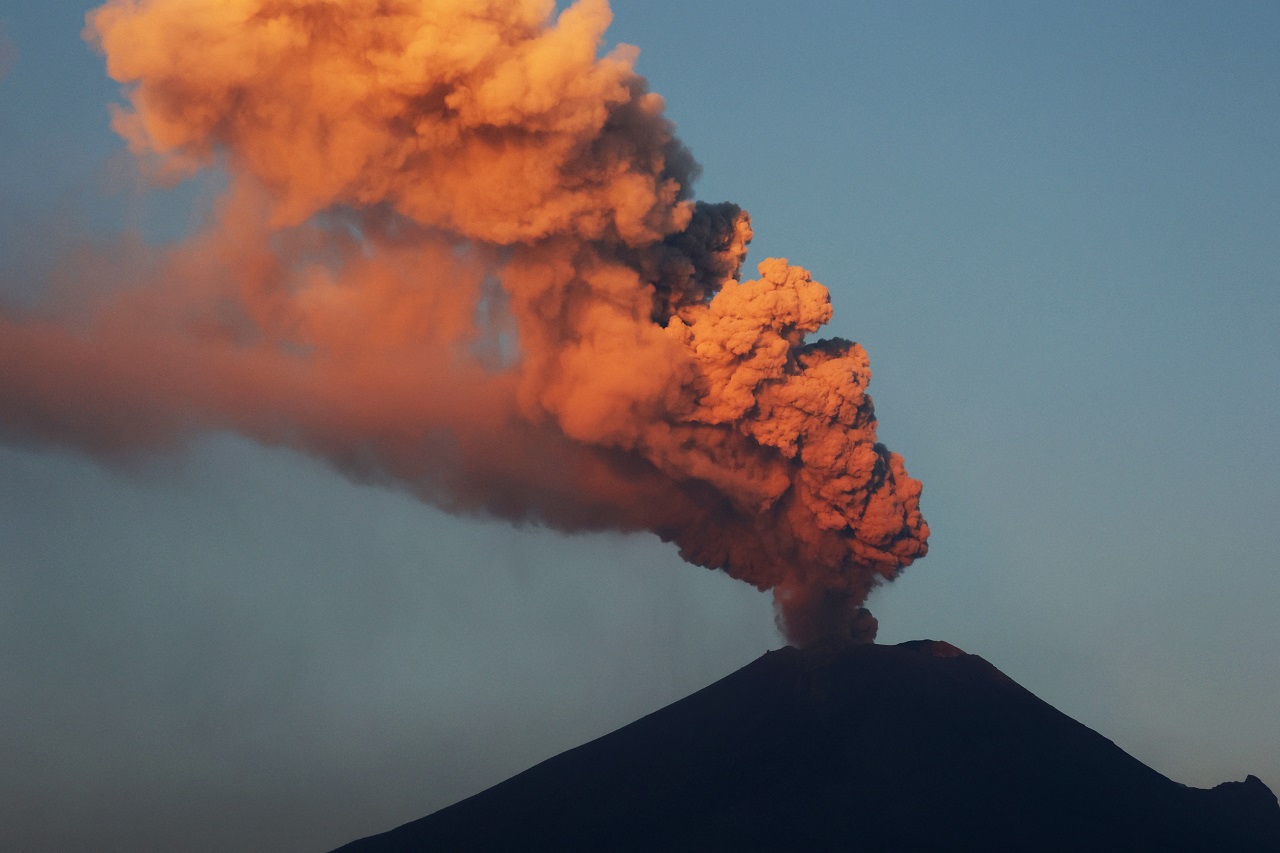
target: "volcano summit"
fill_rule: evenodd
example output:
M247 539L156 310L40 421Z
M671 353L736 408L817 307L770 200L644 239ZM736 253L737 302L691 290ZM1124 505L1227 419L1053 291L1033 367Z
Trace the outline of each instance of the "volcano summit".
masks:
M340 853L436 850L1055 850L1280 851L1280 804L1256 776L1204 790L1177 784L1127 754L1113 743L1035 697L982 658L937 641L915 641L895 646L869 645L772 651L719 682L611 734L561 754L473 797L397 829L343 846Z

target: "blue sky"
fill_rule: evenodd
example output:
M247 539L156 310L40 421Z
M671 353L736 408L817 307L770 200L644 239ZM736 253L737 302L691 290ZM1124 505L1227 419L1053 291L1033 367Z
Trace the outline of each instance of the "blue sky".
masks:
M824 333L859 340L870 354L881 437L926 485L922 506L933 530L930 555L872 598L884 643L932 636L983 656L1036 693L1175 780L1204 787L1251 773L1280 789L1274 720L1280 685L1275 612L1280 605L1280 334L1280 7L1267 3L684 3L616 1L610 39L640 46L639 64L703 168L698 198L735 201L752 213L756 236L748 263L783 255L831 288L836 315ZM61 449L11 443L0 447L0 675L7 770L0 773L0 845L63 850L98 836L108 850L146 847L318 849L419 816L697 689L780 643L767 597L723 576L689 566L652 537L572 536L448 517L401 494L347 482L314 460L226 435L205 437L186 452L111 468ZM88 3L17 1L0 18L17 58L0 85L0 294L23 303L57 282L68 233L99 241L134 228L156 242L181 236L207 205L217 177L167 191L147 189L109 128L106 106L117 90L79 34Z

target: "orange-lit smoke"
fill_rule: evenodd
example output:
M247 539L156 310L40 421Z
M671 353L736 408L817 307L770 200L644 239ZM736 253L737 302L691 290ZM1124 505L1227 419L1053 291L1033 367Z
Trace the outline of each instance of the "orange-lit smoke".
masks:
M88 16L88 29L129 98L113 122L138 156L163 173L225 168L231 183L209 226L164 256L129 262L137 281L92 288L98 265L83 264L84 292L22 315L0 316L0 413L8 432L112 454L176 442L198 430L227 429L322 455L351 475L400 483L443 508L567 529L649 530L678 545L683 558L774 591L784 632L795 643L871 637L875 622L860 608L871 588L926 552L927 528L919 512L920 486L876 439L865 352L846 340L804 341L832 316L827 290L784 260L765 260L758 280L739 280L751 229L747 215L732 204L706 205L688 199L696 166L633 64L632 47L598 55L610 14L606 0L581 0L556 16L553 0L112 0Z

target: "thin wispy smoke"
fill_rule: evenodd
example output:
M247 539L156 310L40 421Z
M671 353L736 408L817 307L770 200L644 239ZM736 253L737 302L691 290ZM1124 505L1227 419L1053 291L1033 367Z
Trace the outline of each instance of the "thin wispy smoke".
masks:
M19 49L7 32L4 22L0 20L0 82L4 81L16 65L20 54Z
M739 277L752 231L747 214L731 204L695 204L690 195L697 168L624 46L600 56L610 12L605 0L580 0L557 16L552 0L113 0L89 15L87 31L127 95L113 125L151 170L172 176L221 167L231 178L210 225L162 255L126 261L138 276L126 286L94 287L99 270L85 263L80 298L0 317L0 418L9 434L69 444L107 455L176 443L200 430L226 429L322 455L350 475L396 482L445 509L572 529L648 530L678 545L683 558L774 591L784 632L796 644L874 636L874 622L861 607L870 589L925 553L928 530L919 511L920 485L876 439L866 352L842 339L805 341L832 316L828 292L803 269L773 258L762 263L755 281Z

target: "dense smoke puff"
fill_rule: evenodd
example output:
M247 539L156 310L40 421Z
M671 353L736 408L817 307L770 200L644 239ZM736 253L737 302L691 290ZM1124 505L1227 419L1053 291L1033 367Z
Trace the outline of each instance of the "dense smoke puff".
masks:
M828 291L801 268L766 259L756 281L739 277L752 227L734 204L696 205L689 197L696 166L623 46L599 57L610 12L605 0L580 0L555 18L552 0L113 0L89 15L89 30L130 100L113 121L139 158L169 174L221 165L232 179L211 226L161 257L86 260L79 307L0 319L0 390L5 430L109 454L170 443L202 429L223 428L320 454L351 475L398 482L446 509L579 529L649 530L678 545L684 558L774 591L783 630L794 643L870 640L875 622L861 606L872 587L925 553L928 530L919 512L920 485L876 439L866 353L851 341L804 341L832 317ZM93 289L91 269L148 270L124 287Z

